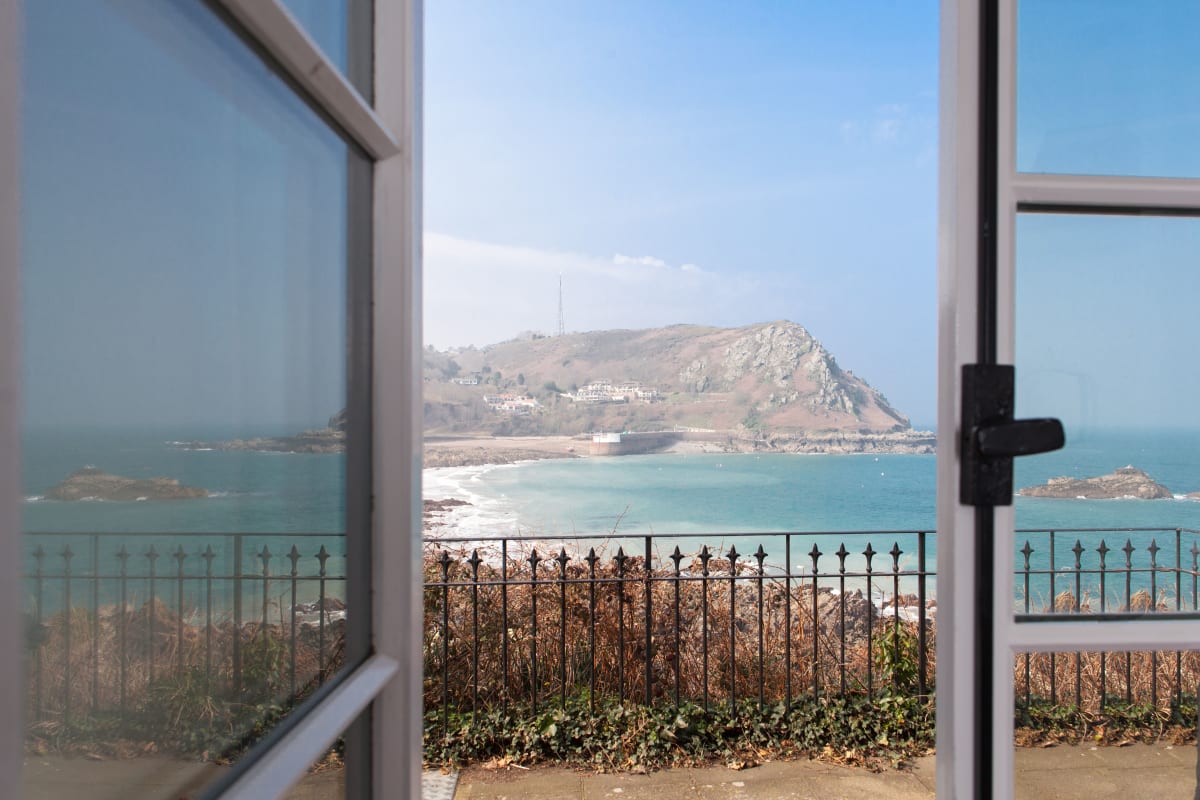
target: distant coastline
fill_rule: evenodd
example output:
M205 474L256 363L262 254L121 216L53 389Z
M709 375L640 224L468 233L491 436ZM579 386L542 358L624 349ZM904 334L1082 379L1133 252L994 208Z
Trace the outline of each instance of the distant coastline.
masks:
M872 434L844 432L768 435L751 438L729 433L714 432L706 439L684 439L668 441L652 452L659 454L753 453L852 454L932 454L935 449L935 435L931 432L908 431L894 433ZM446 436L430 435L424 442L424 467L428 469L512 464L524 461L587 457L592 438L588 435L576 436Z

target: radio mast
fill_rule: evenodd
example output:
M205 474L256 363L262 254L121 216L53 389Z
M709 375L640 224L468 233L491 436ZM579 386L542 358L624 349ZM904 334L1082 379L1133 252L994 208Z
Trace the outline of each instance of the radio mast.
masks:
M557 335L561 337L565 334L565 327L563 303L563 292L562 288L563 284L562 277L562 273L559 274L558 314Z

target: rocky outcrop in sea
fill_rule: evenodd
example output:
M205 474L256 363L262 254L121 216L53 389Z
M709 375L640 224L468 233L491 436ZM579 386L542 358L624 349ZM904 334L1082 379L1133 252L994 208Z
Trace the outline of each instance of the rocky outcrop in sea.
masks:
M97 468L89 466L74 472L61 482L45 492L45 499L63 501L134 501L191 499L208 497L209 493L204 489L183 485L176 479L161 477L138 479L109 474Z
M1112 473L1097 477L1081 479L1066 477L1050 478L1046 484L1023 488L1017 493L1022 496L1031 497L1073 499L1116 499L1125 498L1148 499L1168 499L1173 497L1171 490L1153 480L1146 472L1131 465L1117 469Z
M289 436L273 437L254 437L246 439L239 438L227 441L211 442L194 441L173 443L180 448L191 450L243 451L277 453L306 453L313 454L344 453L346 448L346 413L344 409L331 416L326 428L307 430Z

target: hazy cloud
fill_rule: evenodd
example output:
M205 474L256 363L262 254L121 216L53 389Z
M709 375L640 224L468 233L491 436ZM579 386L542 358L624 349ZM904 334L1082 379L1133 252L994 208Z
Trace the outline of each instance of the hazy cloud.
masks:
M648 256L632 257L618 254L613 257L613 263L619 265L639 265L657 268L668 268L667 262L659 258Z
M690 262L676 267L659 257L615 255L611 257L465 239L430 231L424 235L425 341L439 347L489 344L508 339L525 330L553 332L557 324L559 275L562 276L565 325L569 331L653 327L678 323L739 324L757 320L758 309L749 300L738 308L739 287Z

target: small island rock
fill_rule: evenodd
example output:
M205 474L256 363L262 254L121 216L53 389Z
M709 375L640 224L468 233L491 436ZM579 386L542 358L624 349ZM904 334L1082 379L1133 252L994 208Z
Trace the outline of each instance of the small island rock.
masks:
M182 485L178 480L161 477L138 479L110 474L94 467L86 467L73 473L45 493L46 499L64 501L98 500L110 501L165 500L189 499L208 497L208 492L204 489Z
M1053 477L1044 485L1023 488L1017 494L1029 497L1079 499L1113 499L1122 498L1155 499L1172 498L1173 494L1168 488L1156 482L1145 472L1132 466L1126 466L1106 475L1092 478L1078 479L1067 477Z

